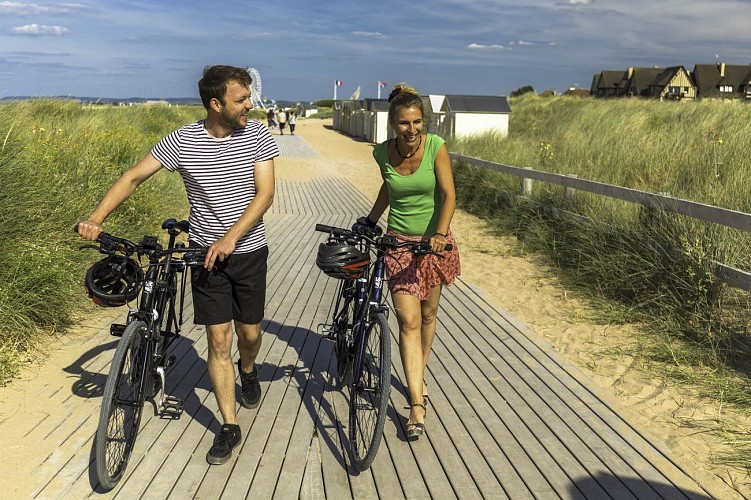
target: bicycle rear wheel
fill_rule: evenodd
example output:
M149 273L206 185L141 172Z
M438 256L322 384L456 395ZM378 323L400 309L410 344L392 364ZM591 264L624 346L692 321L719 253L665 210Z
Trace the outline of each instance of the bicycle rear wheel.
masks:
M145 322L138 320L128 324L117 346L104 389L95 446L97 474L102 487L108 490L114 488L124 473L136 439L145 398L144 389L144 379L149 349L144 337L147 326Z
M368 323L362 348L358 353L354 365L350 387L349 433L351 460L355 469L362 471L370 467L376 455L382 436L389 401L391 370L391 340L390 331L386 317L383 313L376 313Z

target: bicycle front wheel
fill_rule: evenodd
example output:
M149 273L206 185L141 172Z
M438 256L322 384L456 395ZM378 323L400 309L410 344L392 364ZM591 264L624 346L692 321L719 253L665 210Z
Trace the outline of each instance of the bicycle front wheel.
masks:
M370 467L376 455L381 439L385 422L390 393L391 365L391 339L389 326L386 317L383 313L376 313L369 322L354 364L350 389L349 433L351 460L355 469L362 471Z
M114 488L124 473L136 439L145 398L144 388L144 378L148 354L148 345L144 338L148 326L142 321L132 321L126 328L118 344L105 385L95 445L97 474L102 487L108 490Z

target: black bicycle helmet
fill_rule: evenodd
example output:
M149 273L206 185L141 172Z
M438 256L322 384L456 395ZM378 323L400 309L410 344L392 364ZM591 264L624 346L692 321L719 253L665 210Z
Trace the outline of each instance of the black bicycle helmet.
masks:
M93 264L86 273L85 284L90 298L98 305L105 307L116 307L124 305L136 298L143 280L144 274L138 262L122 255L111 255Z
M319 245L316 261L316 264L327 276L339 279L357 279L361 277L370 263L370 256L353 245L335 242L326 242Z

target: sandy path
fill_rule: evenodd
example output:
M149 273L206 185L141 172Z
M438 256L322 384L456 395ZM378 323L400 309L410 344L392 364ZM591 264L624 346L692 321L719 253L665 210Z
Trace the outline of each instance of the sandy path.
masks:
M461 249L463 279L483 289L490 303L513 314L580 368L601 388L603 397L637 427L649 435L660 437L667 446L674 451L682 464L706 485L721 480L732 485L745 497L751 497L751 483L745 470L713 464L713 458L725 448L719 437L705 429L716 428L719 417L733 425L751 428L751 423L731 410L698 398L690 387L670 385L651 375L628 354L637 341L634 329L627 326L598 325L586 321L587 305L573 297L562 288L548 267L532 258L515 256L515 241L489 235L483 222L458 210L452 225ZM31 492L19 480L29 468L54 451L42 440L31 441L26 435L29 415L44 415L57 410L44 405L45 387L59 385L59 380L69 377L64 368L76 363L81 351L80 343L92 335L92 327L81 326L59 341L44 363L31 363L16 381L0 390L0 452L4 458L0 473L0 486L7 492L16 492L25 497ZM321 154L321 158L306 160L279 158L276 163L276 177L301 180L324 174L343 176L370 198L374 198L380 185L380 176L371 155L372 145L330 130L330 121L299 120L296 132ZM95 325L111 322L112 310L100 310L98 318L89 318Z

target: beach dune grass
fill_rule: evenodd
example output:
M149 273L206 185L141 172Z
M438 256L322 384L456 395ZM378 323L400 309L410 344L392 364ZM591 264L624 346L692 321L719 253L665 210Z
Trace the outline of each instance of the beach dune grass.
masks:
M77 249L83 242L73 231L74 224L87 217L115 179L147 153L155 142L178 125L199 119L204 113L201 107L169 107L163 106L118 108L109 106L85 106L78 102L50 99L6 102L0 105L0 169L5 180L0 186L0 384L7 382L36 346L54 343L54 336L63 330L89 303L84 293L83 277L88 266L103 256L94 251L81 252ZM160 172L141 187L107 222L107 231L138 240L143 234L158 234L160 222L167 217L183 217L187 215L187 206L180 176Z

